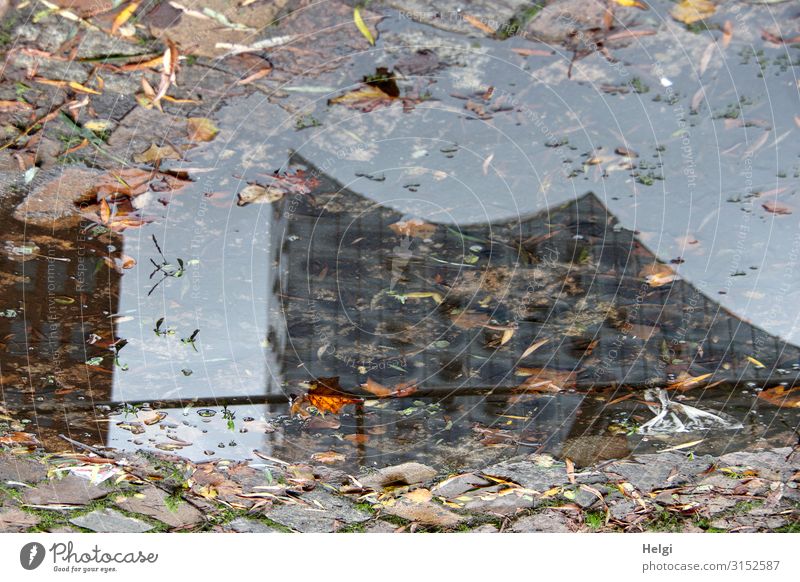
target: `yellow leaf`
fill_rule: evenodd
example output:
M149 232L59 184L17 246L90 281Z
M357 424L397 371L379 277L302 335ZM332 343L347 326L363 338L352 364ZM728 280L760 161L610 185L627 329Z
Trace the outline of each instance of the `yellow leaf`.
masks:
M138 1L134 1L118 13L113 22L111 32L112 35L117 33L120 27L124 25L138 8L141 3Z
M635 7L644 10L648 8L645 4L636 0L612 0L617 4L621 6L628 7Z
M514 328L510 328L505 330L504 330L500 341L500 345L504 345L510 341L515 333L515 329ZM439 303L441 302L440 300Z
M443 300L442 296L436 292L413 292L405 294L405 297L411 299L419 299L430 298L436 302L437 304L441 304Z
M74 90L79 92L97 95L101 95L101 92L87 87L75 81L69 81L68 86Z
M547 343L548 343L549 339L544 339L537 341L530 345L523 353L520 358L521 359L525 358L534 352L539 348Z
M746 359L757 368L765 368L766 366L758 360L750 356L747 356Z
M357 7L355 7L353 16L355 25L362 34L368 41L371 45L375 45L375 40L371 32L364 21L360 13L360 9Z
M709 0L683 0L672 8L671 15L674 19L686 24L691 24L709 17L715 13L716 9L716 5Z

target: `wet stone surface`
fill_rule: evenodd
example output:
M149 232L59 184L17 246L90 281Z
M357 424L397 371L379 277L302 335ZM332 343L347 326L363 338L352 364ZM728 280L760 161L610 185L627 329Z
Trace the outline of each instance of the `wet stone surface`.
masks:
M69 520L73 525L99 533L143 533L152 529L152 526L138 519L132 518L112 509L107 509L97 510L92 512Z

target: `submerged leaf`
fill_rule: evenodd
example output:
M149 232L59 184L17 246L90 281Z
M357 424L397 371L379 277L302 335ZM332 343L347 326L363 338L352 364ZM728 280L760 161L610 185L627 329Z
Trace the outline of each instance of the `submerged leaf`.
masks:
M188 137L190 141L210 141L216 136L219 131L219 129L210 118L199 117L187 119Z

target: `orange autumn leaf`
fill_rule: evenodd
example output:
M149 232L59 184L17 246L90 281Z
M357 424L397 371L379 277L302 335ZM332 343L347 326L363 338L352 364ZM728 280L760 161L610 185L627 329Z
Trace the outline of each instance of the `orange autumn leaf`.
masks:
M425 222L416 218L403 221L399 221L388 226L396 234L413 238L430 239L435 235L437 228L436 226Z
M0 445L13 446L35 447L39 445L39 442L35 435L31 433L21 432L13 432L0 437Z
M388 397L392 394L392 390L382 385L376 381L368 378L366 383L362 384L362 388L368 392L379 398L384 398Z
M321 412L329 412L337 415L345 405L352 404L359 404L363 402L362 399L346 393L339 387L339 377L333 377L329 378L319 378L311 382L309 390L304 398L314 407Z
M129 5L119 12L112 23L111 34L115 35L119 30L131 17L138 8L141 3L138 1L132 1Z
M493 28L478 18L468 14L463 14L464 20L474 27L489 35L494 35L495 31Z
M362 388L366 391L372 394L378 398L385 398L392 397L399 398L406 397L417 392L418 388L414 383L402 382L391 388L384 386L368 377L366 384L362 384Z
M773 405L783 408L800 408L800 387L787 388L786 386L779 385L774 387L766 389L757 394L759 398Z

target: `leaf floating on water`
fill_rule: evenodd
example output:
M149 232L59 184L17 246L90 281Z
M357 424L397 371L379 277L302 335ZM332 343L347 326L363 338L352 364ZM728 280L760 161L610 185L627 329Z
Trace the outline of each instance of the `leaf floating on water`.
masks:
M322 413L329 412L333 414L338 414L344 406L351 404L359 404L363 403L363 399L348 394L341 389L338 376L329 378L319 378L309 383L310 387L307 393L295 399L292 404L291 411L293 415L297 415L304 416L305 408L310 405L314 407Z
M368 392L379 398L384 398L388 397L392 394L392 390L382 385L376 381L368 378L366 383L362 384L362 388Z
M669 389L687 390L700 384L713 376L713 372L704 374L697 376L692 376L685 372L682 372L675 381L669 384Z
M356 7L353 14L354 23L363 36L366 38L370 45L375 45L375 39L372 34L368 27L361 16L360 9Z
M0 437L0 445L13 446L34 447L39 445L39 442L35 434L24 432L13 432Z
M642 10L647 10L648 6L641 2L637 0L612 0L617 4L624 7L633 7L638 8Z
M437 226L425 222L419 219L414 218L404 221L400 221L389 225L389 228L396 234L403 236L424 239L431 239L435 234L437 230Z
M378 87L370 85L364 85L360 87L330 100L328 104L341 104L353 109L357 109L363 112L370 112L381 107L389 106L395 102L397 98L391 96Z
M758 397L773 405L783 408L800 408L800 387L796 386L791 388L781 385L766 389L758 393Z
M761 362L753 357L749 356L746 356L747 361L754 365L758 369L767 367Z
M789 215L793 213L790 208L784 205L777 202L770 201L762 204L762 207L768 212L778 215Z
M660 263L656 263L644 267L640 273L639 276L645 279L651 287L659 287L672 282L677 279L676 273L667 265Z
M152 143L147 150L133 156L133 160L138 163L156 164L158 162L165 159L172 159L177 160L182 158L182 154L173 147L169 145L163 146L158 146Z
M323 452L318 452L313 454L311 458L315 461L326 464L333 464L345 461L345 455L334 451L327 451Z
M711 0L680 0L682 1L672 8L671 15L674 19L685 24L691 24L705 19L713 15L716 10L716 6Z
M195 142L200 141L210 141L216 136L219 131L219 129L212 120L204 117L187 118L188 139Z
M544 345L549 342L549 338L545 338L537 341L530 345L523 353L520 357L521 360L525 358L537 350Z
M464 20L472 26L480 30L488 35L494 35L496 31L490 26L477 17L467 14L463 14Z
M237 194L237 206L245 206L253 203L262 204L268 204L282 199L285 194L282 190L272 187L265 187L258 185L248 185Z
M528 377L519 388L526 392L548 392L546 393L558 392L564 389L574 388L576 384L576 372L572 371L565 371L542 368L536 368L518 367L515 372L516 375Z

